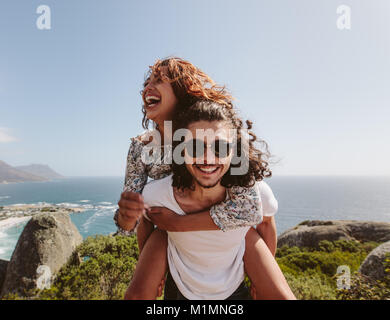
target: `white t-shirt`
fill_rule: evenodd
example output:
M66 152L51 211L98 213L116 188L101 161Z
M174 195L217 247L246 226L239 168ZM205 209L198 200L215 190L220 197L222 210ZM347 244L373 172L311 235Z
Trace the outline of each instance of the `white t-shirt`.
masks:
M245 249L245 236L250 227L243 227L225 232L219 230L180 232L168 232L168 246L167 253L170 272L179 290L187 299L196 300L206 299L221 300L228 298L238 287L244 279L243 257ZM156 206L166 207L180 215L185 215L174 197L172 183L172 175L149 183L144 187L143 194L145 203L151 207ZM265 213L273 216L275 207L271 203ZM263 187L259 185L260 190L270 191L269 186Z

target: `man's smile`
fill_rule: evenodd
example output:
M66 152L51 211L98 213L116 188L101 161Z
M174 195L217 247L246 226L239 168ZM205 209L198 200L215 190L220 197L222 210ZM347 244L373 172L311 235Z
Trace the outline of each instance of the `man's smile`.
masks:
M222 166L220 165L201 164L195 164L193 165L197 172L199 172L203 175L208 175L206 176L212 175L217 173L221 170Z

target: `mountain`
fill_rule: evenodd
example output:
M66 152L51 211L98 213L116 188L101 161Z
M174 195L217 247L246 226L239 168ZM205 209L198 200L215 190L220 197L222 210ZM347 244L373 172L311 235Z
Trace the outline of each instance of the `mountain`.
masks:
M64 177L56 172L47 165L39 164L32 164L30 165L23 166L19 166L13 167L18 170L19 170L38 176L51 180L52 179L59 179L64 178Z
M47 181L48 179L44 177L29 173L15 168L0 160L0 183L15 182L36 181Z

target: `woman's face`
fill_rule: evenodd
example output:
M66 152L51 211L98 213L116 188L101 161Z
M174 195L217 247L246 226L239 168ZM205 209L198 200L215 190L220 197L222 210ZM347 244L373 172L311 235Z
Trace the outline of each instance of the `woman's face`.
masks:
M142 95L143 100L147 118L159 124L166 120L172 120L173 113L178 102L171 85L167 79L156 78L153 73L146 81ZM167 75L167 67L161 67L162 75Z

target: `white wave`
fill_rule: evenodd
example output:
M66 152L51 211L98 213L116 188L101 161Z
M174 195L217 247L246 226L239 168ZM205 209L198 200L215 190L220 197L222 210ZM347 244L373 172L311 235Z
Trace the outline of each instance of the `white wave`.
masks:
M115 209L119 206L113 205L111 206L95 206L96 209L101 210L117 210Z
M8 235L0 230L0 240L2 238L6 238L7 236Z
M95 207L93 205L89 204L85 205L78 206L83 208L86 209L94 209Z
M113 203L109 202L99 202L99 204L106 205L110 205Z
M85 203L90 202L90 200L81 200L78 202Z
M64 202L62 203L58 203L55 205L59 206L72 208L79 207L81 206L79 204Z
M9 197L11 196L0 196L0 200L5 199L11 198Z
M38 203L34 203L31 205L44 206L48 206L52 205L52 204L45 202L36 202Z
M32 217L12 217L14 218L10 218L3 220L0 221L0 230L3 229L3 230L22 223L27 221Z
M105 206L103 210L98 210L90 217L84 223L81 227L85 232L87 232L89 231L89 227L97 220L100 218L108 216L113 216L113 210L106 210L106 208Z
M6 249L0 247L0 255L4 254L6 251Z

